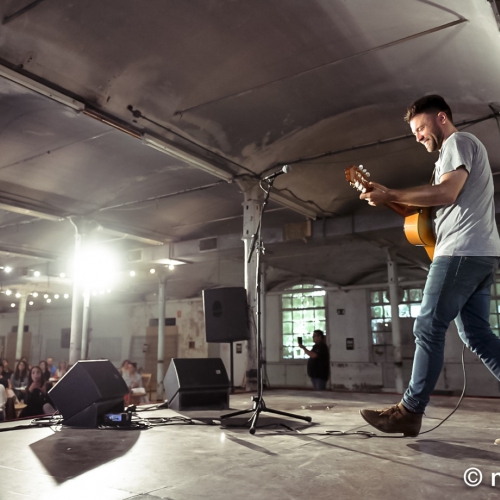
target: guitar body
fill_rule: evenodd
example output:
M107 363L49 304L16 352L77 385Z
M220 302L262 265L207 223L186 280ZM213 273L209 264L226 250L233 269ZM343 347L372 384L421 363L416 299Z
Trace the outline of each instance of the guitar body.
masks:
M417 213L405 217L404 230L407 240L412 244L416 246L423 246L432 262L433 259L436 241L433 228L432 219L432 208L420 208Z
M410 243L416 246L423 246L432 262L433 259L436 241L433 228L432 219L432 208L426 208L408 206L390 202L385 205L405 218L404 229L406 237ZM363 192L369 192L373 190L368 179L369 173L360 166L352 166L345 170L346 179L356 190Z

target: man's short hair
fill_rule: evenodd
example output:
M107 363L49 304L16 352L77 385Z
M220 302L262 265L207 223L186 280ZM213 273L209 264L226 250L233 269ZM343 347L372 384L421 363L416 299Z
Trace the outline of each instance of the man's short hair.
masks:
M314 334L321 335L319 336L324 337L325 334L324 333L322 330L316 329L318 330L314 330L313 333Z
M415 116L422 113L445 112L450 122L453 123L452 113L450 108L444 99L444 98L438 95L429 95L421 98L414 102L407 110L404 120L409 123Z

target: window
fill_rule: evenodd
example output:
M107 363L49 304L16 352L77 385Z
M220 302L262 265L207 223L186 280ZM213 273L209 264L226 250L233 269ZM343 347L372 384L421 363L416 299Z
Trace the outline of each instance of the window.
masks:
M315 285L296 285L282 295L282 322L283 344L283 359L303 359L307 357L301 348L298 347L298 337L301 336L304 345L309 346L313 345L312 334L316 328L326 332L326 291Z
M390 302L388 290L380 290L376 291L372 291L370 297L372 343L378 345L392 343L390 336L392 319ZM419 315L423 294L423 290L419 288L403 289L403 294L399 306L399 317L408 317L415 318Z

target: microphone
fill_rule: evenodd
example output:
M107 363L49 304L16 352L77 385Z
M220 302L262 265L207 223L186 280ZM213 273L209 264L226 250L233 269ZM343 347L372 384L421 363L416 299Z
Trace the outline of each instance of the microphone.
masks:
M289 165L283 165L283 167L279 170L263 178L262 180L266 181L270 180L274 180L277 176L288 173L291 171L291 166Z

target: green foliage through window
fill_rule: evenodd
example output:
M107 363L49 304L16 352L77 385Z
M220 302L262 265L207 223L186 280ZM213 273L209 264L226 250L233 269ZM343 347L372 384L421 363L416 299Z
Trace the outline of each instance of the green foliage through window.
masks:
M298 348L298 337L302 337L302 341L305 346L310 347L313 345L312 334L314 330L319 329L326 332L326 292L318 286L312 285L297 285L289 289L288 293L282 294L282 321L283 343L283 359L302 359L307 358L302 349Z

